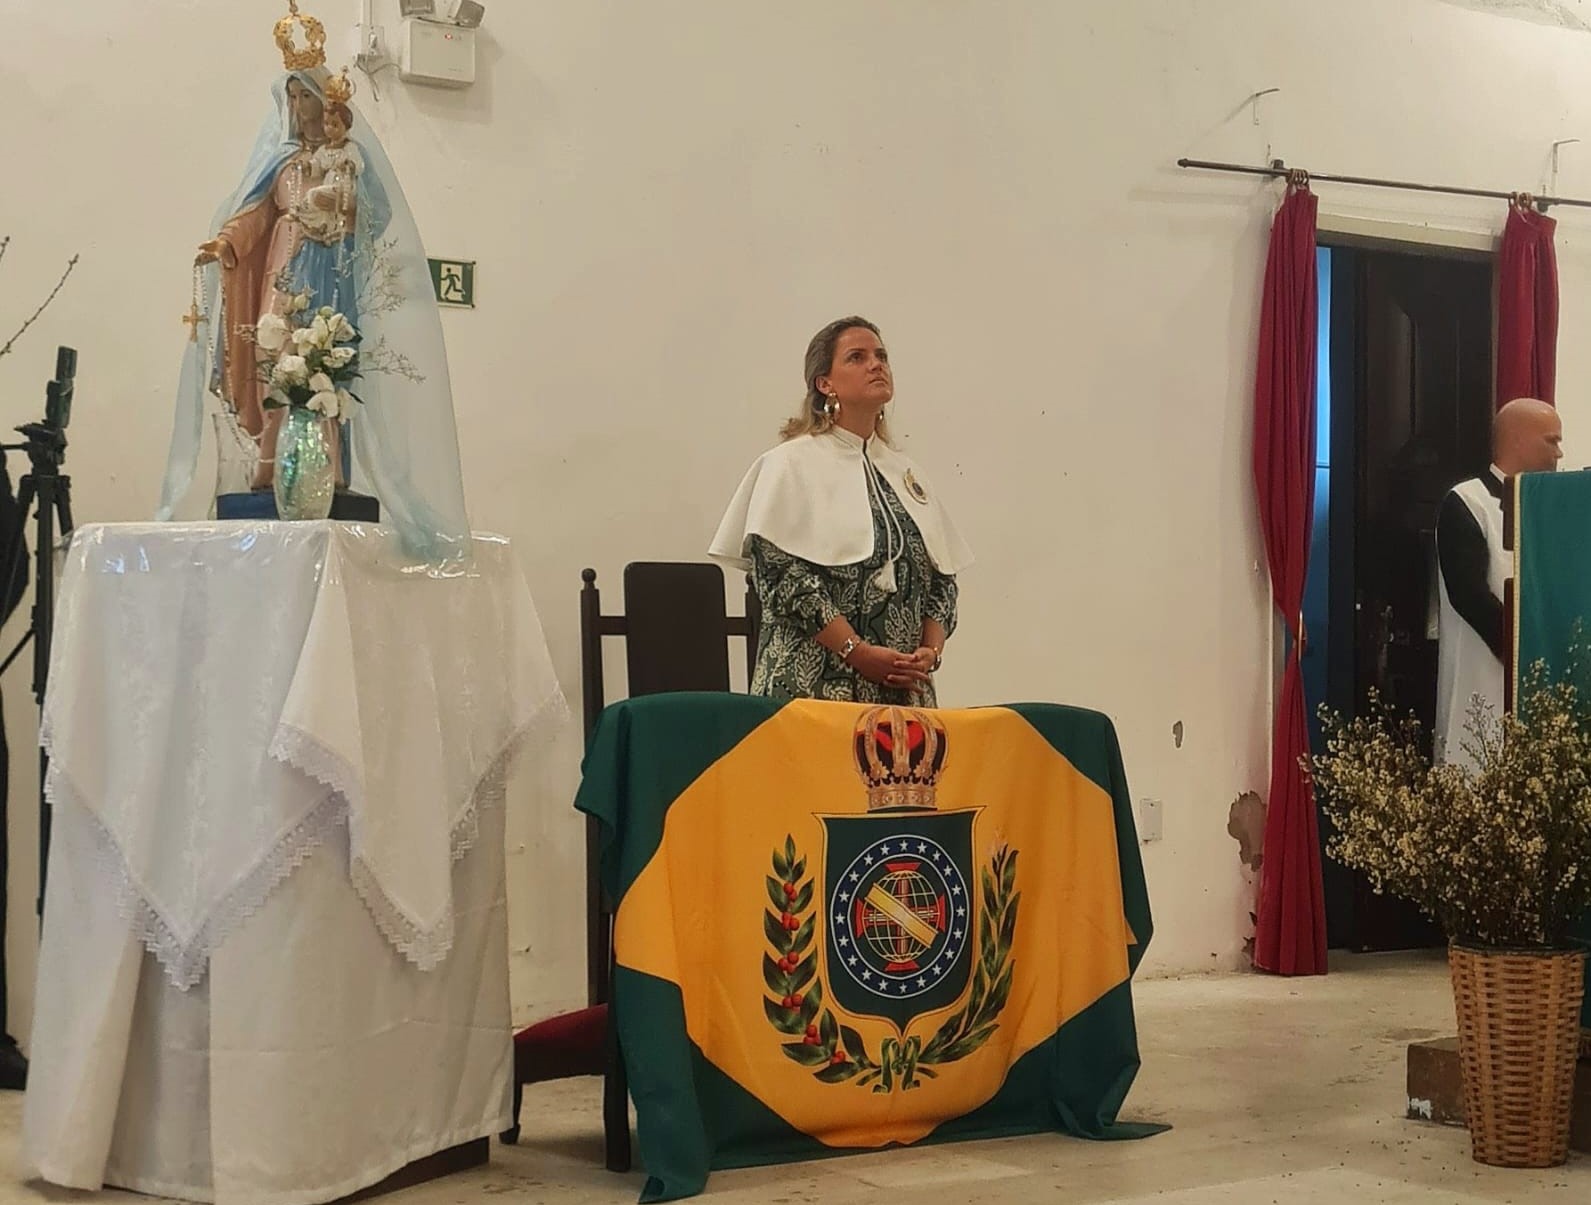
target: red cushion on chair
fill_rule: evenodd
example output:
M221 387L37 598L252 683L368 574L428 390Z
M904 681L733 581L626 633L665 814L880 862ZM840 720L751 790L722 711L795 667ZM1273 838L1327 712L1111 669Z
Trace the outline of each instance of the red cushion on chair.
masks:
M526 1028L514 1036L516 1081L523 1084L585 1075L603 1075L605 1071L608 1006L604 1004L549 1018Z

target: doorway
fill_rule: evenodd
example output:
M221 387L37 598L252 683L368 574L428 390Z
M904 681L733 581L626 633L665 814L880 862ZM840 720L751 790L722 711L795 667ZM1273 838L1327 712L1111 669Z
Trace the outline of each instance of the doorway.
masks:
M1316 485L1313 542L1303 613L1308 642L1302 663L1312 742L1320 750L1319 724L1313 710L1322 702L1348 716L1363 709L1373 689L1397 712L1413 711L1429 735L1434 720L1437 666L1437 581L1435 529L1440 500L1455 483L1485 471L1491 457L1494 256L1484 252L1325 235L1318 246L1319 306ZM1323 864L1328 946L1361 951L1415 949L1442 945L1441 932L1409 903L1373 893L1364 877L1325 857ZM1329 822L1321 815L1322 840L1329 838Z

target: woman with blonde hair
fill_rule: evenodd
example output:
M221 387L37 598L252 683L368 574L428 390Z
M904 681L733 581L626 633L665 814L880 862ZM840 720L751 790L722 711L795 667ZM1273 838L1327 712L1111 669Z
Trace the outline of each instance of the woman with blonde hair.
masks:
M808 344L805 366L806 396L799 413L784 425L781 444L760 456L741 482L708 552L710 556L750 574L763 612L751 692L760 695L935 706L934 677L956 623L957 575L973 558L921 469L892 445L884 411L895 395L892 369L878 327L865 319L851 316L826 325Z

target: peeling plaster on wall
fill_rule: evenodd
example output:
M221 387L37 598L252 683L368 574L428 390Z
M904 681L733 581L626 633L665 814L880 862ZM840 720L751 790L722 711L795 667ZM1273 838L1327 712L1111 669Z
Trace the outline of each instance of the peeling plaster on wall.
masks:
M1233 802L1230 809L1227 832L1238 841L1240 861L1250 870L1258 870L1262 864L1266 808L1259 795L1254 792L1245 792Z
M1242 794L1235 799L1230 807L1227 831L1239 843L1240 872L1244 883L1246 898L1251 901L1257 901L1258 872L1262 862L1266 811L1265 803L1257 793L1250 791ZM1257 918L1254 908L1258 903L1252 903L1247 911L1247 921L1245 926L1244 955L1252 965L1254 955Z
M1504 17L1581 32L1591 32L1591 0L1440 0L1444 3Z

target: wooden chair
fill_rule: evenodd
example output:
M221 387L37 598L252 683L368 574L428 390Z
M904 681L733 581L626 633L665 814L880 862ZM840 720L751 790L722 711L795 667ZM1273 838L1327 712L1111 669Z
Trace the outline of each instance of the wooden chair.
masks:
M730 641L744 638L748 682L755 659L761 608L748 581L745 616L727 615L722 569L711 563L633 562L624 569L624 614L603 615L595 570L585 568L580 596L583 724L589 741L605 706L603 639L624 638L629 697L680 691L728 692L730 688ZM609 1021L613 971L612 933L614 906L600 882L600 829L595 819L587 819L587 894L588 1008L541 1022L516 1034L514 1125L502 1135L503 1142L517 1142L524 1084L580 1075L604 1076L603 1116L607 1168L627 1172L631 1165L627 1082L616 1029Z

